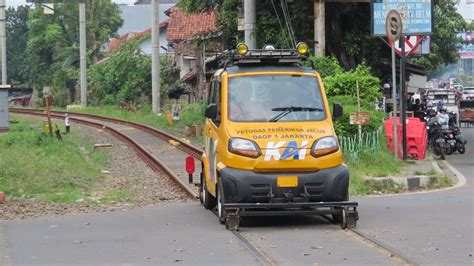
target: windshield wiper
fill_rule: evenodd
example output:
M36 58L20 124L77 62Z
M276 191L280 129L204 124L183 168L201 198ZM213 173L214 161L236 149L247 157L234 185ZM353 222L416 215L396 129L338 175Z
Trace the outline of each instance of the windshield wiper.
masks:
M300 107L292 106L288 107L281 107L273 108L272 111L283 111L270 119L269 122L275 122L279 120L285 116L292 112L307 111L316 111L320 112L324 111L323 109L314 107Z

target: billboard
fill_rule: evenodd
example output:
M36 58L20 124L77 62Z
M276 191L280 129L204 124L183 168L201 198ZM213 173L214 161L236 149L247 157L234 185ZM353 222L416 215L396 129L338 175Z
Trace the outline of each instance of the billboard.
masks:
M398 11L402 17L403 27L403 35L428 35L432 33L433 27L432 16L433 0L371 0L371 18L372 26L371 24L372 35L377 36L386 36L385 23L385 19L389 11L394 10Z
M462 33L458 33L457 35L458 37L463 39L463 42L460 47L458 52L460 56L461 59L473 59L474 57L474 32L464 32Z

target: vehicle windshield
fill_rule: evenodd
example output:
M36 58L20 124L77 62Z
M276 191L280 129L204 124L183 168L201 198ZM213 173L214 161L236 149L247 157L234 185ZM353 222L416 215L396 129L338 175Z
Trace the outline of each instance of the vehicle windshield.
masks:
M464 89L464 94L474 94L474 89Z
M240 122L266 122L289 121L316 121L326 119L326 112L323 103L320 88L317 80L315 76L293 75L256 75L252 76L244 76L229 78L228 95L229 103L228 112L230 120Z

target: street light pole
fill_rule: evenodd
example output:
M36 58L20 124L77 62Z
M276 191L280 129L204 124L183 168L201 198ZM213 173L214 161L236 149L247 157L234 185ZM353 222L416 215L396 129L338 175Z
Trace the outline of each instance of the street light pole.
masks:
M81 100L81 107L87 107L87 64L86 59L87 61L86 54L86 23L85 4L85 0L80 0L79 5L79 13L80 35L80 78Z

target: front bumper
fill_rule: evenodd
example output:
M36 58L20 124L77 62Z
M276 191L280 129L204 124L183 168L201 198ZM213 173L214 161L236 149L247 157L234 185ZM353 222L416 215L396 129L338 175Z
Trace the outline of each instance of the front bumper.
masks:
M232 205L245 205L250 204L252 206L261 205L258 207L273 208L281 208L285 206L300 207L305 208L314 205L318 205L322 202L344 202L348 200L349 173L346 165L333 168L320 170L316 172L296 173L257 173L252 171L229 168L225 168L220 171L220 177L222 184L225 205L229 207ZM277 176L298 176L298 187L277 187Z

